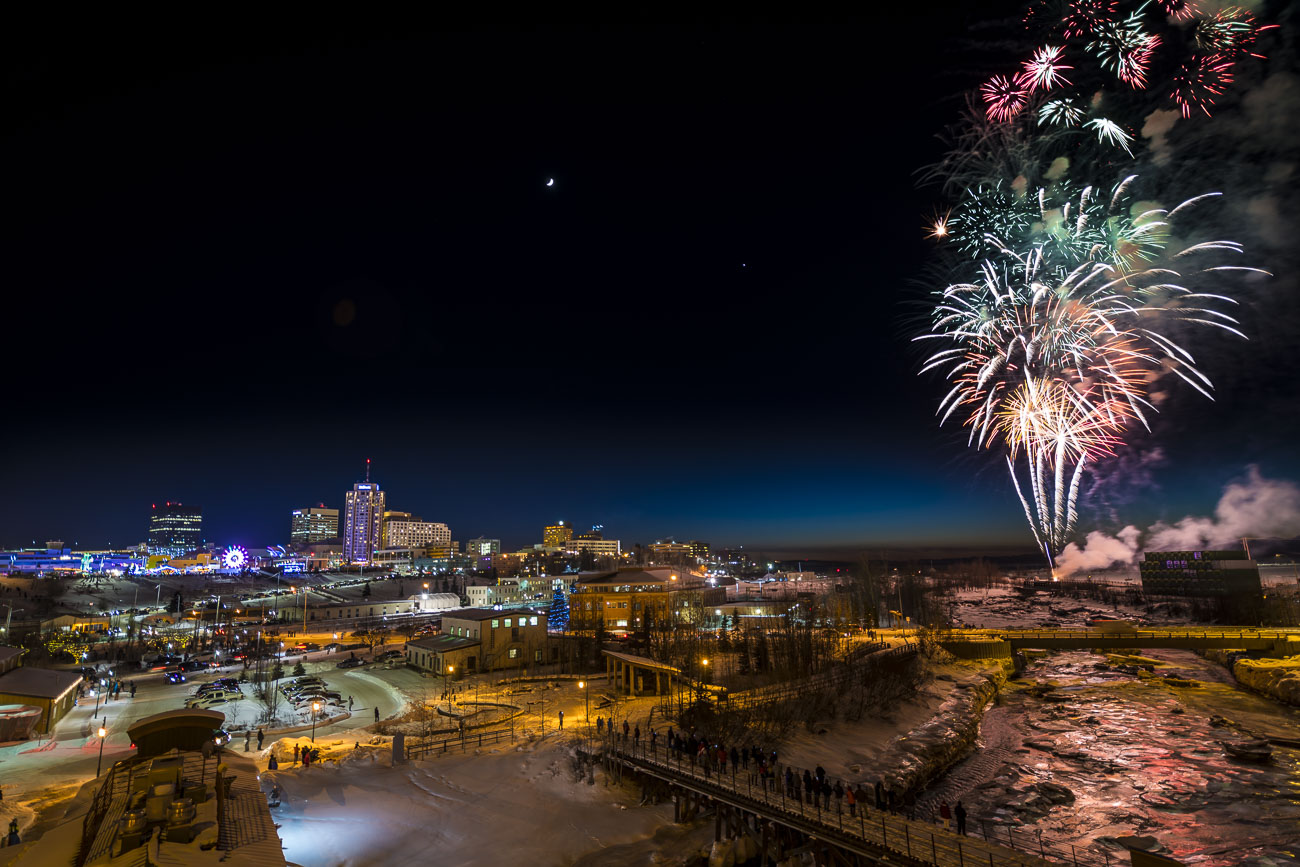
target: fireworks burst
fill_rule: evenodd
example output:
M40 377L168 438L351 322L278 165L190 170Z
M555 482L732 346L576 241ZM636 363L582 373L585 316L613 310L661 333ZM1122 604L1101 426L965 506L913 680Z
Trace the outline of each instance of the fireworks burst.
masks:
M1009 79L1005 76L996 75L981 87L982 96L988 107L988 114L991 119L1002 121L1010 120L1024 108L1028 97L1028 92L1014 79Z
M1062 63L1063 47L1044 46L1036 51L1031 59L1023 64L1023 70L1016 80L1017 84L1031 92L1041 88L1045 90L1070 84L1062 72L1074 68Z
M1095 53L1103 68L1115 74L1120 80L1136 89L1144 89L1147 84L1147 74L1154 51L1160 44L1160 37L1145 31L1141 8L1122 21L1108 21L1096 31L1095 37L1087 46L1088 50Z
M1191 58L1173 77L1173 89L1170 96L1178 106L1184 118L1190 117L1195 107L1210 117L1210 108L1233 80L1232 61L1219 55L1198 55Z
M1117 0L1072 0L1067 3L1060 21L1063 35L1068 39L1086 36L1094 33L1110 20L1117 10Z
M1099 141L1118 146L1131 156L1132 152L1130 146L1134 140L1132 136L1115 123L1105 118L1096 118L1084 124L1085 127L1096 129Z
M1085 466L1112 454L1133 424L1145 425L1154 408L1147 398L1146 384L1169 371L1208 396L1211 384L1169 330L1178 322L1221 329L1241 336L1234 319L1211 305L1234 302L1224 295L1199 292L1183 284L1181 272L1150 264L1168 255L1169 220L1194 199L1169 212L1158 209L1127 218L1129 177L1105 198L1088 189L1057 208L1044 191L1039 192L1036 240L1014 250L1018 236L988 239L996 252L982 259L976 281L953 284L937 293L930 331L916 339L934 339L949 344L928 358L922 371L943 370L952 387L939 406L942 421L963 410L971 444L989 448L1000 441L1006 444L1012 476L1039 545L1050 559L1066 545L1075 525L1078 488ZM1192 245L1170 259L1182 265L1208 253L1241 253L1239 245L1224 240ZM1213 265L1187 273L1194 280L1249 268Z

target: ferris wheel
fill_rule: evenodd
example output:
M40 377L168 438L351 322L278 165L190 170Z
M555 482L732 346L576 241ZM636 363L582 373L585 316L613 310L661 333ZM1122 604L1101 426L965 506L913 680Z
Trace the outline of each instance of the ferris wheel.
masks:
M241 546L235 545L231 545L222 554L222 562L225 568L232 569L241 569L248 565L249 559L246 549Z

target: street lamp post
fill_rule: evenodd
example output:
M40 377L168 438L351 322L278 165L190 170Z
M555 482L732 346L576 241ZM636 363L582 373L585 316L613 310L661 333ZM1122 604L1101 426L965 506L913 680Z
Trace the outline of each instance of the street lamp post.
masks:
M100 775L102 768L102 759L104 743L106 739L107 732L105 727L101 725L98 729L97 734L100 740L99 756L98 758L96 778Z
M444 678L444 692L447 699L447 706L449 715L451 711L451 694L449 688L449 679L454 670L453 666L449 665L445 667Z
M311 706L312 710L312 716L313 720L311 740L314 745L314 736L318 715L321 708L320 702L314 701Z
M584 680L580 680L578 686L584 691L585 709L585 720L587 733L587 737L590 738L590 716L589 693L588 683Z

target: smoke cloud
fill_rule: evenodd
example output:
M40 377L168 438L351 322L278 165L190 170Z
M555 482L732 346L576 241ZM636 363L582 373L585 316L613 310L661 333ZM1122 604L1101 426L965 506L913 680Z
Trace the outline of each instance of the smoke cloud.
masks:
M1237 547L1244 537L1261 538L1288 538L1300 536L1300 487L1291 481L1265 478L1254 465L1248 467L1246 478L1226 485L1213 516L1188 516L1174 523L1158 522L1143 532L1130 524L1114 536L1097 531L1088 534L1082 545L1070 543L1057 559L1057 574L1063 577L1081 572L1134 563L1141 550L1195 550Z

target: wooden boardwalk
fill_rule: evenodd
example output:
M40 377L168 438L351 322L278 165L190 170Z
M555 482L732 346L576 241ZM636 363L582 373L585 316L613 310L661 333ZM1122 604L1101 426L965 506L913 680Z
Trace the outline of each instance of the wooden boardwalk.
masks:
M605 743L606 757L628 768L682 790L804 834L808 839L824 841L870 865L886 860L950 867L1043 867L1055 864L1101 867L1110 864L1110 858L1072 849L1053 847L1024 831L1018 840L1013 832L1008 832L1008 844L953 832L934 824L911 820L870 807L850 816L848 810L821 809L808 802L787 797L779 785L764 787L754 782L748 772L706 776L700 768L664 749L628 748Z

